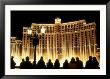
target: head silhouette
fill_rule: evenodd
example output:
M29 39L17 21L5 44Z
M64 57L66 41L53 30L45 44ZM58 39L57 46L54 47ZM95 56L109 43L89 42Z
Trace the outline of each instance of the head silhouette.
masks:
M40 60L43 60L43 57L41 56Z
M57 62L60 60L56 59L56 63Z
M79 57L76 57L76 61L79 61Z
M92 56L89 56L89 60L92 60Z
M29 57L27 55L26 60L27 61L29 61Z
M66 62L68 62L67 58L65 61Z
M71 59L71 62L75 62L75 60L73 56Z
M13 60L14 57L12 55L11 59Z
M51 59L49 59L49 62L51 62Z
M97 60L96 57L93 57L93 60L96 61Z
M24 62L24 59L22 59L22 62Z

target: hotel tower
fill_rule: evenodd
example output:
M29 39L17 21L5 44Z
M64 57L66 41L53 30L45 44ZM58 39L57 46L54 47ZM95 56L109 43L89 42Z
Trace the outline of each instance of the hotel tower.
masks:
M27 57L25 56L29 56L31 61L33 61L34 55L34 50L32 41L34 41L29 37L28 33L28 29L31 28L32 30L32 36L37 33L39 39L39 43L36 48L36 57L37 61L39 60L42 55L46 63L50 58L54 63L55 59L59 59L61 61L59 62L64 62L66 58L67 59L69 60L73 57L78 57L83 61L89 60L88 59L88 57L91 56L96 56L96 26L95 22L90 23L86 23L86 20L81 20L69 22L62 23L60 18L56 18L55 21L55 23L51 24L44 24L32 23L30 27L23 27L23 35L22 40L23 41L17 42L21 44L22 42L22 47L20 47L22 50L23 51L18 53L20 53L19 55L21 59ZM43 28L45 29L45 33L41 33L41 29ZM13 47L11 47L11 56L13 53L12 51L15 50ZM15 39L15 37L10 38L13 39ZM13 45L12 42L11 40L11 45Z

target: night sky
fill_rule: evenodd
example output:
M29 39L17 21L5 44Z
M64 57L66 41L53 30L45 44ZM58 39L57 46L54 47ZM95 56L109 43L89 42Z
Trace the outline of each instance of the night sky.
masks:
M28 27L30 27L32 23L54 23L54 19L57 17L61 18L62 22L67 22L79 20L84 19L88 22L86 23L95 22L96 24L96 28L97 38L96 36L97 40L98 47L100 47L100 11L11 11L11 36L15 36L19 39L21 40L22 38L23 26Z

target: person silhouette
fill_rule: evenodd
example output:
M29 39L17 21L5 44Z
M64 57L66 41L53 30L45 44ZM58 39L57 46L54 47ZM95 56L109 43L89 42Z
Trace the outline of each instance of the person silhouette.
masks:
M63 69L68 69L68 61L67 58L63 64Z
M27 55L26 60L24 66L25 69L32 69L32 65L30 61L29 62L29 57Z
M11 69L14 69L16 64L14 60L14 57L12 55L11 60Z
M83 69L83 62L81 60L80 61L78 57L76 57L76 63L77 67L76 65L77 69Z
M57 69L61 68L60 67L60 64L58 59L56 59L54 64L54 68Z
M37 68L40 69L45 69L46 68L45 63L43 59L43 57L41 57L37 64Z
M88 69L93 69L93 63L92 56L89 56L89 59L86 63L86 64L85 68Z
M72 57L70 62L69 65L69 69L76 69L76 63L74 57Z
M20 64L20 69L24 69L25 68L24 65L25 67L25 62L23 58L22 61Z
M49 61L47 63L47 69L52 69L53 67L53 62L52 64L51 59L49 59Z
M33 61L32 68L34 69L38 68L37 67L36 61Z
M93 57L93 68L95 69L99 69L99 64L96 58L97 57Z

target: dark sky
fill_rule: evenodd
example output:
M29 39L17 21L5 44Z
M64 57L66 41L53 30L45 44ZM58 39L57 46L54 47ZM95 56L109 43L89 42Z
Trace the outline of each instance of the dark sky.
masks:
M88 22L86 23L94 22L96 23L97 39L98 47L100 47L100 11L11 11L11 36L16 36L18 39L22 39L22 34L23 28L22 28L23 26L28 27L26 26L30 27L31 25L31 23L54 23L54 19L57 17L60 17L62 20L62 22L66 22L79 20L84 19Z

